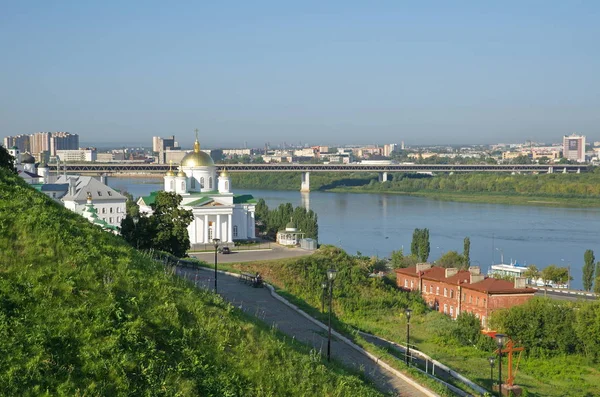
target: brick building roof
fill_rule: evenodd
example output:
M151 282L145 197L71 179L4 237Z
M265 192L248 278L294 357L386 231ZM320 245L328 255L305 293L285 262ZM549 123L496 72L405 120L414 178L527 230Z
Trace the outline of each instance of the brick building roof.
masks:
M467 288L486 293L490 294L494 294L527 293L534 293L537 291L532 288L515 288L514 283L509 281L488 277L481 281L473 284L469 284L464 287Z

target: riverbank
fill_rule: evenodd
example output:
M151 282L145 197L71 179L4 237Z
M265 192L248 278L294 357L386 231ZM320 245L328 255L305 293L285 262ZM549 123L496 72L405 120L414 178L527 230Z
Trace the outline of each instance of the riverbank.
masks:
M425 197L431 199L445 201L475 203L535 206L561 207L570 208L600 208L600 198L584 198L562 197L535 196L525 195L510 195L499 193L464 193L437 191L427 191L411 192L388 190L372 190L356 188L333 188L325 191L340 193L366 193L370 194L377 193L421 197Z

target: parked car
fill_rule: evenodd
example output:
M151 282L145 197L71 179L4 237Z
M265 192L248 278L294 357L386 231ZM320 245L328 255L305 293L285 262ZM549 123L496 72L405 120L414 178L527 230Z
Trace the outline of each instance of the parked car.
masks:
M228 247L222 247L221 252L223 254L230 254L231 252L230 248Z

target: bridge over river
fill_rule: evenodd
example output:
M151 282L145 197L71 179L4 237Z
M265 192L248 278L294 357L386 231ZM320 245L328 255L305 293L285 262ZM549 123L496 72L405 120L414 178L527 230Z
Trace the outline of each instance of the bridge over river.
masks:
M368 172L379 173L379 181L387 181L388 173L392 172L411 173L425 173L429 174L438 173L470 172L511 173L575 173L586 172L588 168L586 165L541 165L537 164L521 165L455 164L324 164L272 163L268 164L216 164L217 171L221 171L226 168L228 172L297 172L301 174L301 191L309 191L309 178L310 172ZM123 163L68 163L60 166L60 172L94 175L106 174L110 175L119 174L138 174L142 175L153 174L163 174L167 172L170 166L166 164L138 163ZM49 165L50 171L57 172L57 164Z

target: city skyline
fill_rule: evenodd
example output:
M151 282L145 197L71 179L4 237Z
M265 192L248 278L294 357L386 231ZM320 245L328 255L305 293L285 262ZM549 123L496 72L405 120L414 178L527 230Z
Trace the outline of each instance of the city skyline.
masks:
M0 18L0 41L5 49L5 60L0 67L3 93L0 97L0 134L5 136L47 131L72 131L84 137L83 142L115 143L151 141L151 136L176 136L183 147L191 147L194 128L199 128L201 143L207 147L262 146L266 142L364 143L405 142L410 145L543 141L554 142L571 133L586 135L591 143L599 139L598 54L593 50L600 28L596 23L600 8L596 2L564 4L533 1L496 4L462 3L454 6L432 2L406 6L391 2L366 5L336 2L294 5L265 2L235 5L211 4L165 6L160 3L109 3L91 4L12 3L6 6Z

